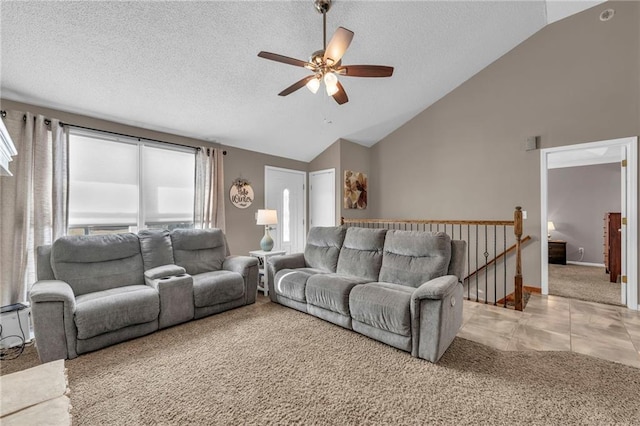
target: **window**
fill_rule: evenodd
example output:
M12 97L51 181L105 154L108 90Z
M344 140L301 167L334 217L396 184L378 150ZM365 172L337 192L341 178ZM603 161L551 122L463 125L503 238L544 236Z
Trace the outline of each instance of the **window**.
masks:
M137 231L146 228L162 228L193 227L194 215L195 153L191 148L176 148L141 140L73 129L69 138L69 234L88 234Z

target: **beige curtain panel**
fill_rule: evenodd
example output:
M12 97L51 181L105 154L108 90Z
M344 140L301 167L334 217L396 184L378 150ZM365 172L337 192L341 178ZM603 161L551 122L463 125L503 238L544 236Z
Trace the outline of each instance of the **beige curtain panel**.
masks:
M67 226L68 150L68 129L60 126L59 120L51 119L49 125L45 116L17 111L8 111L4 120L8 131L19 153L10 164L10 170L14 175L0 177L0 277L1 299L0 306L27 300L27 291L35 281L35 251L37 246L48 244L65 234Z
M201 147L196 154L195 220L195 227L203 229L210 228L219 228L225 231L224 190L224 179L223 154L220 149L216 149Z

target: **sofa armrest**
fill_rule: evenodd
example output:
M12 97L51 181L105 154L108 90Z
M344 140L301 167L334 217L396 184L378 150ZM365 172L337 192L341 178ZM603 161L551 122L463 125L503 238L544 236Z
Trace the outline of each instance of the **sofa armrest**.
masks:
M244 278L248 275L252 266L258 266L258 259L254 257L250 256L239 256L236 255L232 256L227 256L224 261L222 267L225 270L240 273Z
M453 275L448 275L436 278L424 283L413 292L412 300L422 300L427 299L438 300L443 298L455 288L458 282L458 278Z
M47 302L61 302L66 303L73 312L75 312L75 296L72 289L69 284L63 281L55 280L43 280L35 283L32 287L29 295L32 303Z
M438 361L455 337L462 323L463 297L463 288L455 275L448 275L439 277L424 283L413 292L410 305L412 333L412 355L433 362Z
M240 273L243 277L245 288L245 304L250 304L255 303L257 293L259 269L257 258L252 256L240 256L235 255L231 256L227 256L224 261L222 266L224 270Z
M270 257L268 260L270 266L274 268L274 274L283 269L291 269L302 268L306 267L306 264L303 253L293 253L295 254L282 255Z
M75 295L67 282L56 280L43 280L35 283L29 293L33 322L38 354L43 363L59 359L71 359L77 357L76 346L77 331L74 320L76 305Z
M304 258L304 253L295 253L293 254L273 256L268 258L268 263L265 267L265 274L268 274L268 293L271 300L275 302L276 298L274 278L278 271L285 269L294 269L306 267L306 262Z
M156 279L174 276L185 274L186 272L185 268L175 265L171 264L167 264L150 269L144 272L145 279L155 280Z

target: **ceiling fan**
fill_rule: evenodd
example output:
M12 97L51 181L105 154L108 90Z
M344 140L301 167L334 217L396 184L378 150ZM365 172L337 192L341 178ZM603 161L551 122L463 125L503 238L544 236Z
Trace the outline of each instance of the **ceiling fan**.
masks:
M323 15L323 50L319 50L313 53L308 62L269 52L261 51L258 56L267 59L295 66L303 67L311 70L313 74L302 79L280 92L278 96L286 96L305 86L313 93L317 93L322 81L325 84L327 95L332 96L340 106L348 101L348 97L343 86L338 79L337 75L352 77L390 77L393 73L394 67L375 65L343 65L341 60L353 38L354 32L339 26L327 46L326 39L326 14L332 5L332 0L314 0L315 9Z

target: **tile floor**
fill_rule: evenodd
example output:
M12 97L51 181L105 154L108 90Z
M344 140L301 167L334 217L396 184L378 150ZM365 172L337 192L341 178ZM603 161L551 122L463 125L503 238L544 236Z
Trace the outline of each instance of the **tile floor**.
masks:
M463 325L457 336L503 350L562 351L572 351L640 368L640 312L617 306L594 303L554 296L532 295L523 312L464 300Z

